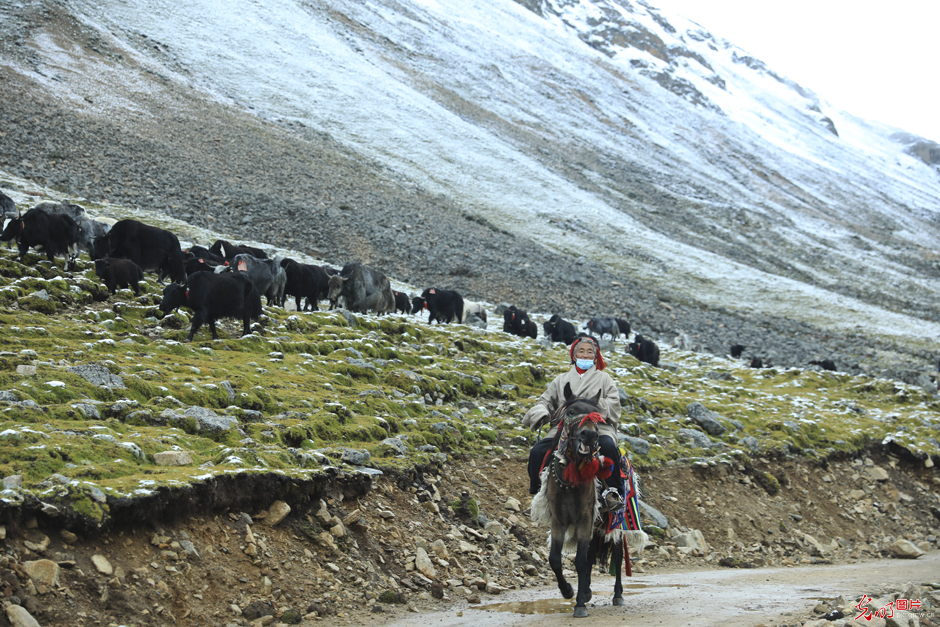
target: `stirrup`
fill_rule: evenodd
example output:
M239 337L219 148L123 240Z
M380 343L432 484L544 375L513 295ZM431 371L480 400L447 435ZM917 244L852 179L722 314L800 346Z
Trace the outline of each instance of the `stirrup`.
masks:
M601 499L600 508L602 512L618 512L623 509L624 503L617 489L608 487L601 495Z

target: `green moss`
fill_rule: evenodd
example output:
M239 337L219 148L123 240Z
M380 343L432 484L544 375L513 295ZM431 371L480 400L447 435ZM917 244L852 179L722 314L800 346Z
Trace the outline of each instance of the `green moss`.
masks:
M79 490L72 490L68 497L68 504L75 513L92 522L99 527L106 523L109 517L110 509L107 503L101 503L90 496L87 492Z
M666 536L665 530L657 526L653 525L643 525L643 530L648 534L656 538L664 539Z
M395 592L388 590L379 595L378 599L381 603L388 604L403 604L407 603L407 599L399 592Z
M475 499L465 494L460 500L453 501L450 504L457 516L465 520L476 521L479 515L479 507Z
M757 472L755 476L757 483L762 486L770 496L776 495L780 490L780 483L770 472Z
M36 296L26 296L18 299L18 304L21 309L31 312L41 313L47 315L52 315L56 313L58 309L56 301L43 299Z
M513 455L526 448L532 435L518 429L517 419L567 363L563 346L548 350L525 341L507 347L500 339L393 317L369 319L351 328L337 313L291 314L272 308L265 311L263 331L240 340L240 324L228 320L220 325L221 341L210 341L207 329L188 345L189 313L184 311L162 322L163 334L150 322L162 288L148 278L138 299L125 290L100 312L81 307L101 289L91 276L62 279L62 271L43 261L34 267L18 264L11 252L0 248L0 325L5 329L4 349L15 354L0 356L0 388L41 404L43 411L15 405L4 408L0 429L14 434L0 442L0 473L21 474L33 484L55 472L121 490L134 490L145 473L158 487L206 472L197 467L167 469L134 460L128 450L112 442L67 435L106 425L115 437L136 443L149 455L176 445L191 451L195 458L226 464L227 457L238 456L247 464L309 475L311 461L297 460L286 449L317 449L340 445L369 450L379 466L397 474L431 462L430 454L419 450L426 444L472 456L493 446L517 445ZM754 435L766 452L801 450L805 455L823 457L837 450L852 454L890 434L917 454L940 454L930 440L937 432L924 430L923 413L940 411L940 405L913 388L873 378L797 371L753 371L725 363L702 366L702 357L669 356L680 364L682 375L645 366L619 352L609 356L615 382L629 395L623 415L660 439L645 456L633 456L640 469L703 454L676 441L676 432L686 424L685 405L708 398L709 408L742 425L740 436ZM214 436L198 432L191 418L169 427L149 426L152 418L174 403L154 401L165 396L239 417L243 428L258 446L240 443L245 438L230 430ZM124 377L126 390L98 388L59 366L40 365L37 378L16 375L22 349L36 350L40 362L88 363L110 361L109 370ZM2 308L43 288L60 302L55 315ZM102 421L90 422L71 407L86 398L101 401ZM489 417L475 411L460 418L453 405L469 398L486 406ZM127 424L112 420L106 408L124 398L140 405L119 415ZM405 458L380 442L391 434L400 434L409 446ZM389 361L375 370L345 363L353 347L369 362ZM730 372L733 380L705 380L705 369ZM518 404L495 411L489 399L514 399ZM795 407L791 399L811 397L812 408ZM751 469L752 478L774 491L774 484ZM236 388L233 401L219 383L225 379ZM444 406L425 405L418 396L443 400ZM435 431L433 423L451 423L456 430ZM47 380L65 381L64 389L45 386ZM20 432L25 425L50 437ZM283 352L283 359L271 361L271 351Z
M359 379L371 382L377 381L376 372L372 369L342 362L334 365L332 369L337 375L348 375L350 380L355 380Z

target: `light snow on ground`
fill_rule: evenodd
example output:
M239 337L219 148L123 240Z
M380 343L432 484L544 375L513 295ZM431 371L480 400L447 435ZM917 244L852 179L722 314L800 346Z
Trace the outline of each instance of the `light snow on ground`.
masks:
M271 120L298 121L324 132L431 191L451 197L466 210L547 247L591 258L625 274L714 306L789 316L829 328L916 341L940 339L940 325L831 292L827 287L849 280L927 299L940 292L940 281L907 265L910 257L935 255L940 193L939 174L886 137L895 130L869 123L837 109L758 63L744 64L746 53L685 19L629 2L544 2L543 18L511 0L338 0L328 3L283 0L245 1L234 7L219 0L79 0L75 5L88 24L107 32L141 65L160 66L164 75ZM729 229L728 214L740 210L759 225L731 236L743 245L766 233L778 234L791 244L788 261L813 283L771 275L694 244L691 237L668 235L644 218L657 209L632 196L590 163L580 170L602 193L548 165L534 145L540 140L552 147L638 165L669 202L694 204L714 229ZM92 83L98 70L52 40L38 40L47 61L72 74L85 74ZM641 65L692 85L719 111L688 102L636 69ZM644 29L675 53L668 58L619 42L606 29L616 26L626 33ZM118 93L96 105L101 112L132 104L131 93L148 87L134 84L125 98ZM579 219L591 233L561 232L549 220ZM67 86L81 82L56 81L56 93L88 108ZM834 121L839 137L828 132L823 118ZM622 242L630 254L612 248L609 242ZM768 178L755 176L756 169L773 172Z

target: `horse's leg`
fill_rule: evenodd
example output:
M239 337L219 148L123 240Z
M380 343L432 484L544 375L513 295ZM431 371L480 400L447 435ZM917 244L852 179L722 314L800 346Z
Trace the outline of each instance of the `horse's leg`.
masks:
M588 557L590 538L578 541L575 561L575 565L578 577L578 590L574 612L574 617L587 617L586 602L590 600L591 596L590 588L591 572L591 564Z
M574 590L564 577L562 567L562 550L564 539L565 529L556 529L553 524L549 557L549 563L556 577L559 589L562 595L566 599L571 599L574 595Z
M611 558L615 563L615 579L614 596L612 601L612 605L617 606L623 606L625 602L622 595L622 582L621 577L623 561L623 551L628 550L625 544L625 540L623 539L619 542L614 542L611 551Z

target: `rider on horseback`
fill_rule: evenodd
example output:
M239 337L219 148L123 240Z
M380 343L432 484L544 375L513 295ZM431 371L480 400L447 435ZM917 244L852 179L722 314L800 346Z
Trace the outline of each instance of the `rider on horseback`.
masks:
M620 468L621 456L617 443L617 427L621 411L618 389L608 374L603 371L606 365L601 354L597 341L591 336L582 335L573 342L570 349L571 368L554 379L536 403L523 417L523 424L535 432L553 416L560 405L565 402L564 389L566 384L570 385L571 392L578 397L592 397L600 391L598 408L605 420L598 428L600 452L605 458L613 461L615 470ZM535 444L530 452L528 467L530 479L530 494L538 494L540 486L539 474L547 456L552 451L558 424L552 424L547 436ZM619 472L614 472L605 480L607 488L602 495L601 507L609 511L619 511L623 506L623 498L620 492L623 485Z

